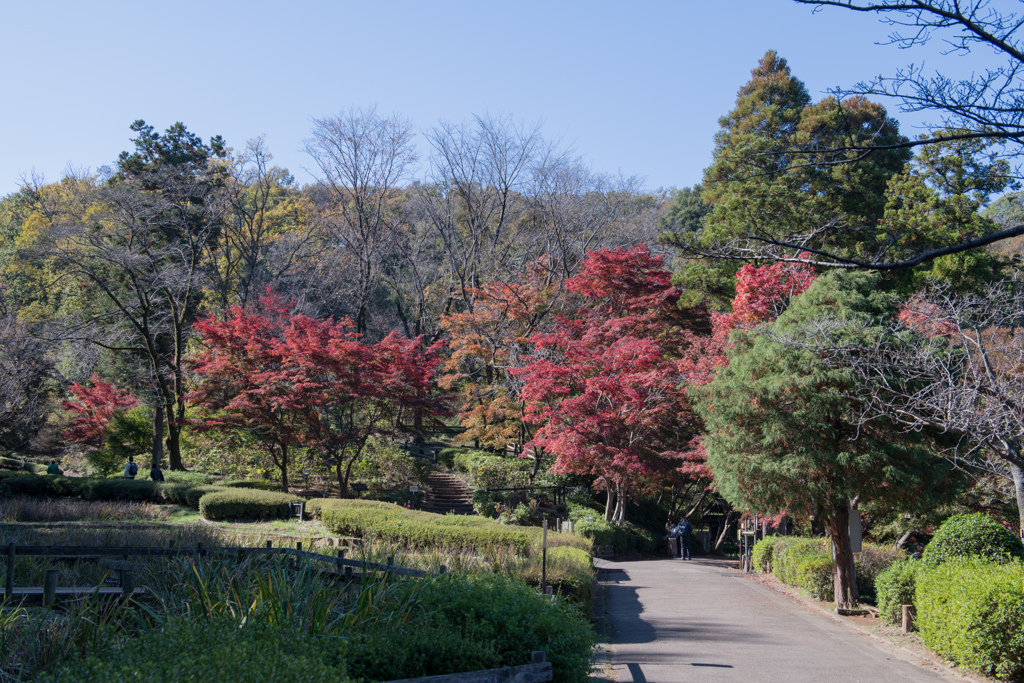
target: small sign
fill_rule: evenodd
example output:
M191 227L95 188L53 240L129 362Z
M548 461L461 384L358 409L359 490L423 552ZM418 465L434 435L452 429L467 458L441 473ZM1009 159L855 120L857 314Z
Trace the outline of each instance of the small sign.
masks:
M417 493L419 489L420 488L416 485L410 485L409 490L412 493Z
M859 509L854 508L850 510L849 525L849 530L851 549L852 552L862 552L862 531L861 514Z

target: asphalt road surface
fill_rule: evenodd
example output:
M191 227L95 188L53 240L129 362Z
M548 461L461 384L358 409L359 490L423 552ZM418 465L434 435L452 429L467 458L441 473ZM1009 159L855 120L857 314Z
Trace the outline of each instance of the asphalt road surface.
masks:
M881 682L914 683L961 681L966 679L840 623L743 575L722 559L700 558L690 561L667 559L650 561L620 562L599 561L606 624L598 624L608 636L606 676L617 682L673 683L677 682L814 683Z

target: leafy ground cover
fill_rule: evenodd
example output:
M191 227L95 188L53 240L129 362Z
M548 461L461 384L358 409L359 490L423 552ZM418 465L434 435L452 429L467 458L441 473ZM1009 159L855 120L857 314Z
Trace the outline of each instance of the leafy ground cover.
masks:
M529 663L530 651L543 648L554 665L556 680L585 681L593 638L587 618L565 601L548 599L520 581L493 574L453 574L418 580L401 580L386 574L346 587L311 563L303 563L295 570L286 558L251 558L241 561L231 557L210 556L199 558L154 558L146 563L148 595L102 609L86 600L63 611L8 609L0 613L0 669L11 681L35 677L38 681L207 680L212 674L225 681L270 680L253 673L250 658L268 671L296 670L298 680L388 680ZM282 658L268 660L252 651L257 644L290 642L304 647L282 646ZM158 660L178 661L174 672ZM144 654L159 651L159 658Z

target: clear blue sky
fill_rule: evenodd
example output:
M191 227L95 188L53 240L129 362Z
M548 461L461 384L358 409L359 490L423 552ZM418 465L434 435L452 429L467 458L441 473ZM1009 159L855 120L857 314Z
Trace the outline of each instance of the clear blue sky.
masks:
M0 60L4 96L0 116L0 196L18 189L20 175L34 171L56 181L67 165L97 169L131 146L129 124L140 117L161 130L179 119L204 139L218 133L239 150L249 138L264 135L277 164L289 168L302 183L311 182L311 162L301 150L312 117L334 114L351 107L376 104L380 113L399 113L423 131L441 120L460 121L487 111L529 122L542 121L545 136L571 146L597 171L643 176L649 188L693 185L709 162L718 118L732 108L736 93L767 48L779 50L816 99L832 86L852 84L922 58L927 53L874 45L889 33L875 18L838 10L818 12L786 0L639 0L631 2L528 0L500 3L489 0L419 2L296 0L292 3L253 1L92 1L2 2ZM926 65L951 69L932 49ZM900 116L908 135L921 122Z

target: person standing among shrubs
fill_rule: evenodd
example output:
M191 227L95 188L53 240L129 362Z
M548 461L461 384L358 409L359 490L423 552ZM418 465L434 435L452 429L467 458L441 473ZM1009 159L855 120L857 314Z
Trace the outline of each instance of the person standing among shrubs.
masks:
M153 464L151 468L150 475L152 481L157 482L161 482L165 481L165 479L161 469L157 464Z
M124 479L134 479L138 472L138 467L134 460L134 456L129 456L128 461L126 464L124 471Z
M59 466L54 459L47 468L47 475L62 475L63 473Z
M683 518L676 527L676 535L680 550L680 557L684 560L691 560L690 545L691 536L693 528L687 518Z

